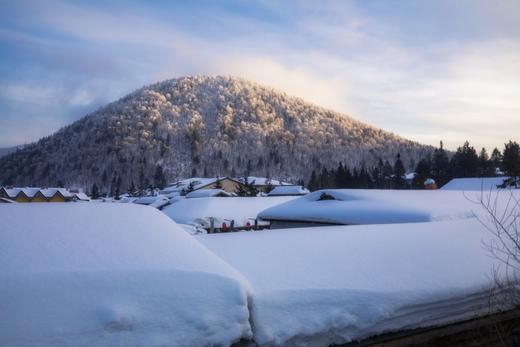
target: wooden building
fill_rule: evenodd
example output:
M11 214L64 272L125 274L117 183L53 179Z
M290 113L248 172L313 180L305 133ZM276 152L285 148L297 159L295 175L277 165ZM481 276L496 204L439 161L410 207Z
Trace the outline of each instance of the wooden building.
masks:
M38 188L34 187L18 188L19 187L12 188L0 187L0 197L21 203L34 202L66 202L79 200L88 201L89 199L85 194L80 192L74 193L64 188Z

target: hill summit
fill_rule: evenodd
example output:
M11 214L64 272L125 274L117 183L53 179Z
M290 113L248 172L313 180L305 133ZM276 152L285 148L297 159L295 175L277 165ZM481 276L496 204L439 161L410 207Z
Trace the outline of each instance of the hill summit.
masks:
M101 187L107 187L116 175L124 188L132 185L148 185L159 165L168 180L190 176L241 176L247 174L293 179L308 179L312 170L335 167L341 162L350 167L372 167L380 158L392 161L399 152L404 163L410 167L432 149L363 123L345 115L307 103L303 100L243 79L228 77L193 76L168 80L144 87L92 113L48 136L0 159L0 183L22 185L73 185L88 188L94 183Z

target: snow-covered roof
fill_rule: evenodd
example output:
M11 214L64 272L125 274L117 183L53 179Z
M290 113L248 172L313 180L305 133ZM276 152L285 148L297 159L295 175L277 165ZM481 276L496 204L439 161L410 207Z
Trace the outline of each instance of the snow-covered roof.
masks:
M0 209L0 304L3 319L0 325L0 340L2 345L11 346L93 345L98 346L208 346L213 345L228 346L239 340L251 338L248 303L252 295L248 283L240 274L211 252L159 211L134 204L5 204Z
M478 196L464 196L461 192L413 190L374 190L352 189L340 189L336 190L321 190L277 206L265 210L259 213L259 218L272 220L317 222L335 224L372 224L395 223L424 222L432 220L439 220L453 218L465 218L472 217L475 203L470 200L478 201Z
M254 182L253 185L256 186L264 186L269 185L269 184L274 186L287 185L293 185L290 183L281 181L281 180L274 179L265 177L252 176L248 176L247 179L249 184L250 183ZM240 177L235 179L239 181L242 183L246 182L245 181L244 177Z
M0 197L0 202L5 203L15 203L17 202L8 198Z
M202 189L200 190L196 190L191 192L186 195L186 198L194 198L213 197L230 197L234 195L221 189Z
M35 196L41 189L36 187L27 187L25 188L21 188L21 192L23 192L26 196L31 198Z
M51 198L57 194L58 193L62 195L63 197L67 198L71 198L74 196L71 192L64 188L46 188L42 189L39 189L46 198Z
M240 197L183 199L169 205L162 211L172 219L179 223L188 224L197 224L205 227L209 227L209 218L215 218L215 225L221 225L225 220L228 224L233 219L236 227L244 226L249 222L251 223L257 216L258 212L270 207L286 202L295 198L291 196L286 197Z
M118 201L121 203L132 203L138 199L140 198L136 197L126 196L124 197L120 197L122 198Z
M71 198L75 195L83 196L81 200L89 200L88 196L82 193L71 193L68 189L64 188L50 187L51 188L28 187L21 188L17 187L15 188L6 188L5 190L7 194L10 198L15 198L18 194L22 193L26 195L27 197L32 198L37 194L40 193L46 198L51 198L58 193L62 195L63 197L67 198Z
M250 282L254 289L252 319L254 323L254 340L259 345L316 345L320 346L339 345L380 333L446 324L488 314L490 309L490 287L493 283L493 274L499 260L490 256L483 243L491 240L492 235L474 218L439 222L375 225L318 227L247 233L233 233L202 235L196 237L207 247L242 273Z
M428 178L424 181L424 185L432 185L436 183L434 179L430 178Z
M406 180L410 181L414 179L416 174L414 173L416 172L412 172L410 173L406 173L404 176L405 180Z
M85 193L81 192L76 192L78 193L72 193L75 198L81 201L90 201L91 199Z
M486 191L498 189L497 185L498 186L504 183L504 181L510 177L483 177L479 178L454 178L439 189L446 190L456 190L479 191Z
M174 183L173 183L161 190L161 194L167 194L173 192L179 192L184 189L185 190L192 184L194 190L199 189L211 184L216 183L217 180L232 179L228 177L222 177L216 178L191 178L180 180Z
M152 207L159 208L160 208L169 204L170 202L168 198L162 195L159 195L155 196L150 196L140 197L133 201L133 203L143 205L148 205Z
M285 186L276 186L272 191L268 193L268 196L278 196L297 195L304 195L310 193L310 191L309 190L298 185L289 185Z

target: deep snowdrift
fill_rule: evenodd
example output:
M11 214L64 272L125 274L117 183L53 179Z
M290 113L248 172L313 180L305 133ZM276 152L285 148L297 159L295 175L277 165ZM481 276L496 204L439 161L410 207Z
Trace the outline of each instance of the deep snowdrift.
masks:
M132 204L3 204L0 209L0 346L115 346L188 346L227 345L241 338L251 338L248 305L250 290L244 278L156 209Z
M269 220L298 221L318 222L337 224L377 224L423 222L468 218L472 218L482 210L478 202L482 197L486 198L490 193L471 192L463 193L459 191L399 190L338 189L334 190L324 189L267 209L259 212L258 218ZM321 197L326 194L325 200Z
M482 240L489 240L490 236L475 217L456 221L358 226L339 226L197 236L203 243L242 273L255 289L252 313L255 341L262 345L301 344L306 345L313 343L323 346L333 343L341 343L387 331L446 323L488 312L489 287L495 259L491 258L482 244Z

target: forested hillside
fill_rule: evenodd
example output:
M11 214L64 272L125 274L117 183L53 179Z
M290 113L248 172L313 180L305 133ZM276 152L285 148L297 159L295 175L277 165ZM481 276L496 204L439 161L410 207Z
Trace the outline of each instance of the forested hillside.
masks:
M0 159L0 183L20 185L62 185L89 188L95 183L104 189L116 180L123 190L133 184L142 187L153 185L154 176L164 174L167 180L190 176L241 176L247 174L282 178L288 180L309 179L313 170L337 167L340 162L351 168L372 168L382 159L395 158L399 152L406 168L411 169L433 149L365 124L345 115L313 105L302 100L248 81L236 78L195 76L168 80L145 87L88 115L55 133Z

